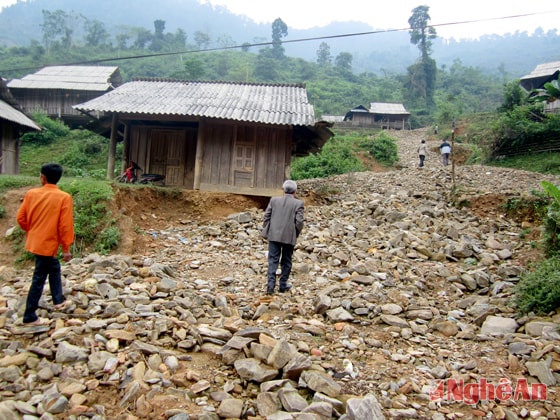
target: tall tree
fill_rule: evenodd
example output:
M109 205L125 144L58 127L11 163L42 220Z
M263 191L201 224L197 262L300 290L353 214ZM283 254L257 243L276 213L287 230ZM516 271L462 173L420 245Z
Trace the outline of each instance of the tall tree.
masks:
M164 34L166 21L158 19L154 21L154 33L150 47L151 51L161 51L164 45Z
M410 28L410 42L418 47L420 51L420 62L408 68L409 76L409 88L414 89L408 93L412 97L419 97L424 100L425 104L428 109L433 105L436 80L437 65L430 55L431 54L432 40L438 37L435 28L428 25L431 19L429 13L429 6L418 6L412 10L412 14L408 21Z
M84 26L86 32L85 37L86 45L91 46L99 46L106 43L109 38L109 34L105 28L104 23L98 20L91 20L86 18Z
M48 54L50 50L57 43L64 48L68 49L72 46L73 42L74 27L81 16L76 15L72 13L69 14L62 10L58 9L58 10L51 12L47 10L42 10L43 18L43 23L40 25L43 32L43 40Z
M272 23L272 54L275 59L280 59L284 57L284 49L282 45L282 38L288 35L288 29L286 24L279 17Z
M343 76L347 78L352 75L352 65L353 57L351 53L345 52L341 52L336 56L335 61L335 68L338 73Z
M205 32L200 31L196 31L194 34L194 41L198 48L199 49L205 49L210 45L211 39L209 34Z
M410 27L409 34L410 32L411 43L417 46L420 50L422 58L430 56L432 44L431 40L437 38L437 34L435 28L428 25L431 18L429 14L429 6L419 6L412 10L412 14L408 21Z
M330 50L330 46L326 43L322 42L319 47L317 51L317 63L322 66L328 65L332 64L332 58Z

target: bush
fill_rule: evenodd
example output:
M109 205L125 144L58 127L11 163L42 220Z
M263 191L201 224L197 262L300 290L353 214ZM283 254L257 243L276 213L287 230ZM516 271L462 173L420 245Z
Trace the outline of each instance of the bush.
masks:
M360 146L367 150L377 161L386 166L393 166L398 160L398 148L395 139L387 134L386 132L382 131L378 136L361 142Z
M526 314L533 312L538 315L546 314L557 309L560 305L560 258L554 257L546 260L538 264L535 269L524 274L515 289L515 302L520 314Z
M352 150L352 145L344 139L336 137L330 139L323 147L320 153L294 159L291 168L291 176L294 180L314 178L324 178L329 176L365 170L362 163L354 154Z
M60 188L72 195L74 203L74 227L75 233L74 254L80 255L87 249L93 245L102 247L102 249L111 248L106 242L117 236L113 232L110 234L104 231L112 226L111 215L106 206L106 202L112 198L113 192L109 184L105 182L86 180L73 180L68 183L67 181L61 181Z
M36 123L42 127L42 131L36 132L31 132L24 134L21 138L22 144L44 145L48 145L53 143L59 138L68 134L70 130L63 122L50 119L49 117L44 114L38 113L33 116Z
M117 227L112 225L102 231L98 236L94 249L94 251L98 252L102 254L106 254L117 247L120 241L121 234Z

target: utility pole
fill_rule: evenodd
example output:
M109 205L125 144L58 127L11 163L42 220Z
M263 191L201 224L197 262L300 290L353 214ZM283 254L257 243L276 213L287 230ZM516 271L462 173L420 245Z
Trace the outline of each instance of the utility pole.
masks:
M453 117L452 122L451 146L451 153L452 173L452 188L454 192L455 190L455 163L454 154L455 150L454 143L455 134L456 122L455 117Z

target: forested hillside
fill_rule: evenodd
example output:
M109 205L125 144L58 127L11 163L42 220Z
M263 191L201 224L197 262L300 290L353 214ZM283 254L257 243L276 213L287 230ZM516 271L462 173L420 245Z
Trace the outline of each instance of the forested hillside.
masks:
M218 80L265 83L305 83L317 116L343 115L358 104L368 107L371 102L402 102L411 114L410 128L425 126L436 122L449 123L452 118L479 112L492 112L503 104L505 85L528 73L538 64L560 59L560 36L555 32L530 34L518 33L502 37L489 35L479 40L447 40L434 36L426 46L412 41L413 31L387 32L375 31L364 23L346 22L306 31L294 31L280 17L270 26L256 24L250 20L193 0L162 0L158 2L139 0L133 3L101 0L94 3L83 0L28 0L3 9L0 15L0 76L6 79L20 78L47 65L75 64L118 65L124 81L145 77L171 78L191 80ZM428 12L427 6L418 6L422 15ZM362 34L337 38L337 34Z
M44 18L43 10L53 14L58 10L65 11L71 23L65 29L71 34L73 44L85 46L88 32L103 30L106 35L102 41L115 47L130 47L146 38L146 32L154 31L154 21L165 22L165 31L184 38L188 45L205 48L231 47L237 45L271 42L271 26L256 23L246 17L234 15L220 7L214 8L208 4L201 4L196 0L137 0L133 2L126 1L100 0L93 2L85 0L27 0L3 9L0 14L0 47L29 46L34 44L45 45L43 30ZM327 43L334 58L343 51L353 56L353 69L355 73L370 72L380 75L403 73L411 62L417 58L419 52L411 45L408 32L383 32L357 36L339 37L335 35L375 32L377 28L358 22L340 22L307 30L295 30L290 27L290 22L285 20L288 32L284 47L287 56L302 58L308 61L316 61L318 49L323 41ZM489 34L478 40L454 40L436 39L433 44L433 57L440 66L450 67L457 60L464 66L479 68L482 72L509 78L518 78L530 72L537 63L560 60L560 37L556 31L546 33L538 31L533 34L522 32L500 36ZM319 37L333 37L292 43L287 41ZM403 9L404 14L408 17L412 11Z

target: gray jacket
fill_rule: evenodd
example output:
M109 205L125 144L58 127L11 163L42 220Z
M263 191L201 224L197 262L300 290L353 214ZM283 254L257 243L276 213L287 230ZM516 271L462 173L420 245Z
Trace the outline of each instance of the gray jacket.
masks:
M303 228L304 220L304 204L302 200L295 198L293 194L286 194L281 197L272 197L265 211L263 225L262 236L270 241L294 245L296 244L296 240Z

